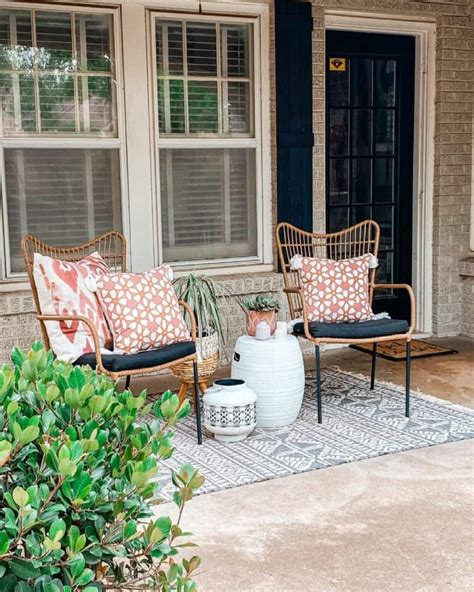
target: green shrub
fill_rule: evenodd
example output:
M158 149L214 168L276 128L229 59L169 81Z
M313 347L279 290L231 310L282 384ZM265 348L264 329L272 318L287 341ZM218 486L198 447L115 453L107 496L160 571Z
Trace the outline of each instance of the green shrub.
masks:
M171 476L175 487L174 500L179 509L176 525L167 516L151 518L153 505L159 503L158 486L154 480L160 460L172 456L172 426L189 412L189 403L179 404L178 397L168 391L153 407L147 404L145 391L136 397L129 391L118 392L110 379L86 367L80 368L56 360L37 343L27 355L15 348L12 355L13 366L3 365L0 374L0 592L95 592L108 589L149 590L188 592L197 590L192 574L199 564L199 558L180 560L176 557L181 546L192 546L179 526L183 507L203 481L203 477L188 464ZM154 414L156 419L139 422L147 414Z

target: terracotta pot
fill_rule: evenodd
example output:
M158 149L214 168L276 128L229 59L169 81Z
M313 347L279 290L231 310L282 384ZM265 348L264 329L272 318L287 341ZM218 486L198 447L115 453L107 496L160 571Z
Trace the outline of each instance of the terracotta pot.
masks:
M271 311L248 311L246 319L246 327L248 335L255 336L256 331L256 327L259 322L264 321L270 325L270 329L272 336L275 331L276 327L276 319L277 313L273 310Z

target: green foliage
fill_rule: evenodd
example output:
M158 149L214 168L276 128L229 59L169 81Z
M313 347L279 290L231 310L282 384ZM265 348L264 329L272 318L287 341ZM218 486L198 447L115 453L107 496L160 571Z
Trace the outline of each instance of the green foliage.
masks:
M244 299L242 304L245 310L252 311L264 312L273 311L279 311L280 305L278 301L269 295L260 294L256 296L257 297Z
M130 391L118 392L110 379L86 367L76 367L57 360L37 342L27 354L15 349L12 354L13 366L3 365L0 374L0 592L100 592L114 586L134 590L190 592L197 590L192 574L199 565L199 558L178 560L180 547L193 546L179 526L184 506L205 479L192 466L186 465L171 476L175 488L174 501L178 507L178 521L174 524L168 516L156 517L151 506L161 502L155 477L161 460L169 458L173 454L171 428L189 412L189 403L180 404L177 396L167 391L153 407L146 402L146 391L135 397Z
M173 281L173 285L178 298L188 304L194 312L196 318L198 335L200 339L211 330L215 330L218 335L221 348L224 349L227 333L227 327L225 315L223 315L220 307L220 303L227 304L231 294L220 284L209 277L201 276L196 276L193 272L188 275L178 278ZM190 329L190 320L186 312L185 319Z

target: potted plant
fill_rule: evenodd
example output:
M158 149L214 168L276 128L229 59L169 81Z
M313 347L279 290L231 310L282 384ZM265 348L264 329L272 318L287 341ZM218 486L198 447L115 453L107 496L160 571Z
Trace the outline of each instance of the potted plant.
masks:
M269 324L271 334L273 334L276 328L276 317L280 307L279 302L270 295L260 294L255 297L244 299L242 303L244 310L246 313L246 327L248 335L255 337L256 327L259 322L263 321Z
M197 326L197 342L199 378L201 389L206 390L205 380L214 374L219 364L219 351L224 351L227 333L227 328L225 317L221 314L220 303L228 298L229 294L223 286L209 277L199 276L191 272L189 275L177 278L172 283L179 299L187 303L194 312ZM193 382L193 372L192 363L185 362L172 367L173 373L182 381L184 389ZM185 311L184 318L190 328L190 322L189 315Z
M12 355L13 365L4 365L0 370L0 591L5 592L97 592L113 589L196 592L197 587L191 576L199 564L199 558L179 559L178 554L187 534L179 525L184 505L205 479L188 464L171 476L176 489L173 498L178 507L178 518L175 523L167 516L158 517L154 508L161 498L155 477L161 461L172 456L172 427L189 412L189 402L179 403L178 396L167 391L154 406L146 402L146 391L135 397L129 390L119 393L113 380L86 367L79 367L57 360L37 342L27 354L15 349Z

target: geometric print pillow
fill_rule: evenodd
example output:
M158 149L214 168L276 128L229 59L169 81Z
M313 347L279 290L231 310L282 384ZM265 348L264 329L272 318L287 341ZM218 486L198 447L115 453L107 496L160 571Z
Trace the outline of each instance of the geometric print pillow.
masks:
M148 350L178 342L190 340L190 335L180 310L176 294L171 283L172 269L165 264L146 273L111 273L98 278L96 282L97 293L112 331L114 340L114 352L130 354Z
M97 330L101 349L106 351L112 347L112 337L101 307L93 290L96 278L111 271L98 252L94 252L78 262L63 261L36 253L34 255L33 272L42 314L84 316L92 321ZM95 348L89 329L83 322L66 320L60 322L52 321L44 322L51 348L59 360L72 361L87 353L94 352Z
M373 318L373 313L369 300L369 268L376 266L376 258L369 253L355 258L336 261L329 259L304 257L297 255L291 260L291 267L298 270L308 315L310 321L333 323L366 321Z

